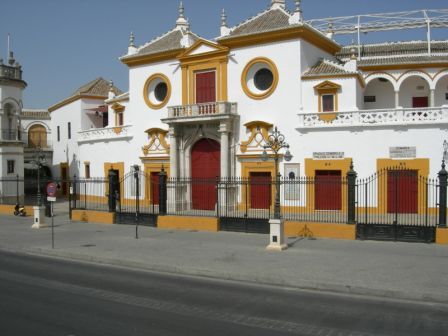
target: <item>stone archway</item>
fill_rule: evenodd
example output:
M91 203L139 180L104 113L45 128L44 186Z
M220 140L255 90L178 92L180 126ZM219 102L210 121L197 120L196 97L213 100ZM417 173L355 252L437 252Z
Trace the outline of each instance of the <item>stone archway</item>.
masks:
M399 102L400 106L404 108L422 108L430 106L430 82L423 76L417 73L406 77L400 81Z
M394 83L390 79L385 76L380 76L372 79L367 83L364 93L364 110L381 109L386 109L395 108L395 96Z

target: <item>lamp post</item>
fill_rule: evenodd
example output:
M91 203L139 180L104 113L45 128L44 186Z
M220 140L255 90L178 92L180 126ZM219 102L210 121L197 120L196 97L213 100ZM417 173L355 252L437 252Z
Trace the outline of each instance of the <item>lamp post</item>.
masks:
M443 145L443 161L446 162L448 157L447 158L448 154L448 144L447 140L444 140Z
M279 170L279 160L280 156L279 152L284 148L286 149L286 153L284 155L284 160L288 162L292 160L292 156L289 150L289 145L285 141L285 136L279 132L276 126L273 132L269 135L265 145L263 146L264 150L261 159L266 162L269 158L269 156L266 150L268 149L272 150L274 154L273 158L275 163L275 176L276 180L275 182L276 188L275 192L274 215L274 219L281 219L280 210L280 178L281 176Z
M37 193L37 206L40 207L42 206L41 194L40 181L40 172L42 165L42 164L46 162L46 158L45 155L40 146L35 150L33 164L37 166L37 188L38 186Z

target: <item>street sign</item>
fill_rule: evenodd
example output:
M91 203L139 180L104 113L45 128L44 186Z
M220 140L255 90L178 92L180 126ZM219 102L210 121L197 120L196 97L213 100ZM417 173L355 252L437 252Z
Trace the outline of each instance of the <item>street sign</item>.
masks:
M52 182L50 183L48 183L46 188L47 194L50 197L54 197L56 196L57 188L56 184Z
M54 197L48 196L47 199L48 202L56 202L56 197Z

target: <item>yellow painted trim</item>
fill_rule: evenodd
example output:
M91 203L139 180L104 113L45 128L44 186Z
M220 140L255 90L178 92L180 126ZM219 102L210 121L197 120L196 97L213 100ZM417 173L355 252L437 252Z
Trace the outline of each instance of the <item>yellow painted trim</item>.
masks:
M393 169L414 170L418 171L418 176L425 177L429 177L430 159L418 158L416 159L377 159L377 171L385 171L389 169ZM378 198L377 202L378 206L377 212L381 213L382 212L387 213L387 206L388 202L387 199L388 195L387 190L387 173L378 176L377 186L378 184ZM417 210L418 214L426 208L423 203L425 199L426 190L421 183L418 183L418 195L423 195L422 197L418 196L418 203ZM380 195L384 196L381 200L379 199Z
M358 69L366 71L383 70L393 70L412 69L433 68L439 68L448 67L448 63L419 63L411 64L406 64L384 65L359 66Z
M313 87L318 94L318 111L323 113L322 101L324 95L333 95L334 103L334 112L338 112L338 93L341 89L341 85L330 81L325 81ZM324 121L330 122L336 119L337 114L330 114L320 115L319 118Z
M174 59L185 49L178 49L172 50L146 55L139 55L131 57L121 58L121 62L129 66L129 67L148 64L165 60Z
M5 215L9 215L14 216L15 205L10 205L0 204L0 214ZM34 215L34 213L33 206L25 206L26 217L33 217ZM0 223L1 225L1 220Z
M182 79L182 103L183 105L187 105L188 103L189 92L188 81L188 68L189 67L181 65Z
M148 134L149 142L148 144L142 147L142 151L144 155L148 155L152 146L155 142L155 141L159 140L160 144L166 152L167 153L169 154L170 150L170 146L166 140L166 136L169 132L160 128L152 128L145 131Z
M301 77L302 80L310 80L323 79L342 78L357 78L360 84L364 89L366 85L364 78L359 74L335 74L333 75L318 75Z
M72 221L85 222L91 223L106 224L114 224L115 222L115 213L104 212L100 211L80 210L72 210Z
M191 230L206 231L217 232L219 229L219 225L218 218L214 217L200 217L178 216L159 216L157 222L157 227L161 229Z
M124 112L125 108L125 106L120 104L116 102L117 103L115 103L111 106L111 110L112 109L116 112Z
M103 100L107 99L107 96L91 95L86 95L80 94L82 95L76 95L68 98L54 105L49 107L48 110L50 113L58 109L75 101L79 99L94 99Z
M242 141L240 147L240 151L244 154L247 150L249 145L257 135L260 132L264 140L267 141L269 135L268 131L272 128L273 124L262 121L252 121L245 124L246 128L251 132L248 139L246 141Z
M279 80L279 75L278 70L274 62L270 59L266 57L258 57L253 59L247 64L243 70L241 77L241 85L244 92L247 96L255 100L259 100L264 99L268 97L276 90ZM250 69L255 63L264 63L268 65L273 75L273 82L270 88L264 92L259 94L251 91L247 85L247 76Z
M347 174L350 169L350 167L352 160L351 158L337 159L328 159L318 160L309 158L305 158L305 175L310 178L316 178L316 170L340 170L342 179L346 178ZM315 193L314 186L315 185L311 184L307 186L306 194L307 208L314 211L315 207ZM346 211L347 205L347 185L343 183L341 194L341 211Z
M333 55L341 50L341 46L332 40L326 37L321 33L318 32L313 29L306 26L288 28L275 31L261 33L230 38L224 38L218 41L222 45L232 48L236 48L260 44L264 44L277 41L281 41L301 38L322 50Z
M198 39L194 44L178 56L179 59L183 61L187 61L198 56L209 55L211 54L216 55L217 52L224 52L228 53L230 49L226 47L210 41L203 39ZM201 45L205 45L211 48L214 48L215 50L204 53L191 55L192 52L198 49Z
M147 178L146 177L145 196L145 201L149 202L149 205L153 203L152 197L153 193L152 191L150 177L151 179L151 173L156 173L154 172L160 173L162 169L162 165L168 176L169 178L170 174L170 163L168 162L160 162L156 163L144 163L144 171Z
M152 75L146 80L146 81L144 85L143 92L143 96L144 100L148 107L152 109L157 110L163 108L168 102L171 96L171 85L170 81L167 76L161 73L157 73ZM155 80L157 79L161 79L167 86L167 94L165 98L162 102L158 103L153 103L149 98L149 93L148 91L150 83Z
M436 244L447 245L448 245L448 228L436 228Z
M285 221L285 235L292 237L324 238L354 240L356 239L356 226L354 225L331 223L303 222Z
M114 163L105 162L104 165L104 175L107 179L108 177L108 171L111 169L120 171L119 172L119 183L122 180L125 174L124 162L120 162ZM120 201L122 202L124 196L123 183L120 183ZM106 188L105 192L107 196L109 193L109 185L110 184L106 183Z

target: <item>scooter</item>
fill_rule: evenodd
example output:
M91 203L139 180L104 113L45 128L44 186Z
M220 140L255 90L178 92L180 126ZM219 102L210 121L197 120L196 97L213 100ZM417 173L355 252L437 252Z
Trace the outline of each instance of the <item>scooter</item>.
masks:
M17 216L26 216L26 211L24 206L20 206L19 204L16 204L14 210L14 215Z

